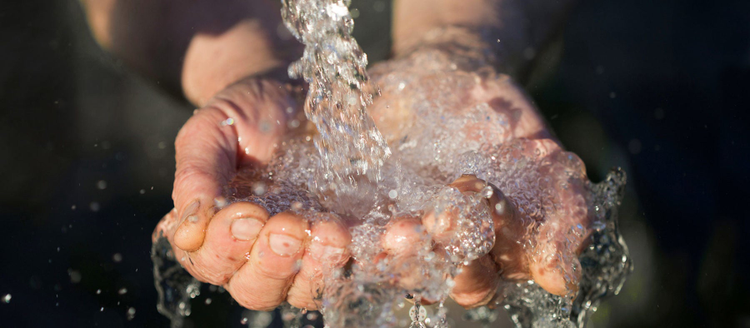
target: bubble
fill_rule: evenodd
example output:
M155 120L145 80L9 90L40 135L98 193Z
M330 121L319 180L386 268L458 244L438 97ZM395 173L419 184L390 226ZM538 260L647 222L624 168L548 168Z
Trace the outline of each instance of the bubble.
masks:
M253 192L256 196L260 196L266 193L266 185L262 182L256 182L253 186Z

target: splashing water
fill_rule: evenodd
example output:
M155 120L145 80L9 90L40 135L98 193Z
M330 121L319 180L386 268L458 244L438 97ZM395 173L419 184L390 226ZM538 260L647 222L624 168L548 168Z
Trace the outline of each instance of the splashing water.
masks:
M447 327L447 307L443 306L464 263L486 255L500 237L518 241L533 263L557 258L581 264L556 268L566 273L566 282L580 274L579 290L576 296L552 296L527 276L512 277L498 286L499 301L489 304L497 308L482 307L465 312L464 319L488 324L495 320L499 308L504 308L518 327L583 327L602 299L617 294L632 267L627 248L617 229L617 211L623 192L626 174L616 168L598 185L587 180L582 161L574 154L562 151L553 141L514 138L512 128L519 123L514 108L495 108L491 99L464 96L481 94L486 83L502 85L510 82L481 70L460 68L439 51L424 51L372 68L373 82L368 78L365 55L350 34L354 26L346 2L339 0L282 0L284 21L296 38L306 45L303 58L290 66L290 76L303 77L310 85L305 106L306 114L319 133L286 140L268 166L241 171L226 189L227 202L250 201L265 207L271 215L292 210L312 223L322 219L320 212L334 212L350 224L353 238L348 250L357 264L323 273L324 288L318 301L328 327L402 326L396 313L404 307L403 295L413 295L414 306L410 310L411 327ZM190 300L198 294L198 283L179 267L165 238L156 235L153 251L156 282L160 297L159 310L171 318L174 326L180 326L182 318L190 314ZM453 214L455 230L436 250L428 232L420 234L425 238L414 244L409 258L387 257L381 241L388 225L394 218L421 217L428 212ZM496 236L486 199L492 195L492 187L467 195L447 185L467 173L498 187L517 210L526 229L513 236ZM378 117L396 117L397 128L379 131L367 111ZM544 241L557 231L565 231L565 242L552 249ZM281 317L289 317L289 322L299 322L303 315L286 307ZM373 103L373 84L382 86L385 100ZM437 308L421 305L420 299L439 301ZM584 239L589 241L583 250L575 249Z

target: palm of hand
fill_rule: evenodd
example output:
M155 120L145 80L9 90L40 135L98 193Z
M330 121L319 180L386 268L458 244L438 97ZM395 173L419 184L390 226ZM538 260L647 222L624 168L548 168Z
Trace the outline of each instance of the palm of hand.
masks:
M584 244L589 221L584 197L585 173L579 159L564 152L546 129L542 119L522 92L506 77L496 76L490 71L461 70L438 53L418 52L409 57L374 68L375 81L385 92L370 109L376 124L394 147L409 137L435 141L444 158L458 155L469 149L492 149L506 160L525 159L547 164L533 166L535 176L549 182L541 188L552 188L549 201L559 206L542 215L544 205L527 206L536 202L511 188L513 180L485 178L498 185L489 203L497 237L491 252L466 267L458 277L452 295L459 304L470 307L493 301L500 280L513 281L533 279L550 292L562 295L576 291L580 271L576 256ZM327 266L342 266L348 258L345 248L351 237L335 215L323 214L328 217L312 227L297 215L283 212L272 217L260 206L243 202L235 203L216 212L214 200L240 167L264 163L270 159L277 143L284 138L291 101L278 85L237 84L221 93L185 125L177 139L178 163L174 193L176 208L164 218L157 229L165 232L186 269L199 280L225 286L240 304L251 309L270 309L284 301L313 310L317 305L313 297L321 283L321 271ZM399 220L388 227L384 248L397 257L402 248L399 244L417 240L415 225L424 225L438 244L448 229L437 231L435 227L451 227L451 216L436 216L428 212L420 219ZM464 193L478 192L485 181L466 176L450 184ZM445 115L454 118L479 117L488 119L462 119L430 121L438 127L420 122L432 107L446 108ZM429 166L433 159L415 154L412 159ZM570 227L581 227L571 239ZM430 133L443 128L442 134Z

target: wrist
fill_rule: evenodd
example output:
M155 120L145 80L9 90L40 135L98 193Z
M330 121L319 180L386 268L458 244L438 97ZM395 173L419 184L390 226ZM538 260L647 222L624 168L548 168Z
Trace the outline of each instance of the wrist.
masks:
M498 53L497 44L487 40L486 36L488 33L482 29L462 26L447 25L434 28L424 33L417 38L413 38L402 43L398 49L394 48L394 57L399 58L410 56L416 53L424 53L428 52L439 53L441 57L446 58L458 66L461 70L472 70L488 66L495 66L498 60L497 55Z
M272 35L257 22L253 20L246 20L237 24L220 35L213 35L205 33L196 35L190 42L185 56L181 81L183 91L187 99L198 106L203 106L210 99L218 93L236 82L251 76L264 76L277 79L283 82L287 80L286 70L290 61L298 52L299 47L295 43L285 42L279 39L276 35Z

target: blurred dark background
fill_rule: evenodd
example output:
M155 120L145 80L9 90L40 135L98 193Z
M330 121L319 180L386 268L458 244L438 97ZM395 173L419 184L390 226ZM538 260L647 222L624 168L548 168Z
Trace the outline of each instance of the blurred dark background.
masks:
M750 1L584 0L571 13L564 30L548 48L527 51L535 67L520 78L566 146L584 158L593 181L601 179L612 166L623 166L629 174L629 184L620 219L622 233L630 248L636 269L619 296L603 304L591 322L593 327L750 327L749 239L750 227L746 212L750 179ZM48 1L28 0L0 2L0 207L4 236L0 241L0 327L120 327L168 327L168 321L157 312L150 257L150 235L157 220L172 207L170 195L174 169L174 137L193 109L184 100L165 94L156 84L132 73L116 59L102 52L90 36L79 4L73 0ZM387 56L390 2L353 0L358 16L355 34L373 62ZM229 300L216 299L211 305L197 305L194 317L223 318L214 326L239 325L241 312L220 306Z

